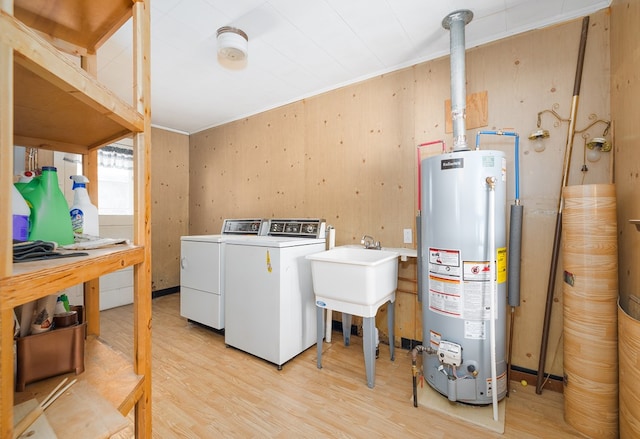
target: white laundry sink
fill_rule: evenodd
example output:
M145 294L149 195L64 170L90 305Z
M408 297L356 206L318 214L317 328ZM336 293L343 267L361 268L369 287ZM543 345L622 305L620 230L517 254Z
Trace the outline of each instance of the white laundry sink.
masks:
M311 266L313 286L317 301L339 302L343 304L352 304L367 307L379 305L381 301L389 300L389 296L393 294L397 288L398 252L392 251L358 248L350 246L339 246L327 251L312 254L305 257L311 261ZM324 303L327 308L339 309L332 307L332 303ZM353 314L364 315L355 311ZM317 306L324 306L321 302Z
M398 253L401 261L406 261L410 258L417 258L417 250L415 249L399 247L382 247L381 250L384 251L390 251ZM350 248L357 248L362 249L364 246L360 245L349 244L344 246Z

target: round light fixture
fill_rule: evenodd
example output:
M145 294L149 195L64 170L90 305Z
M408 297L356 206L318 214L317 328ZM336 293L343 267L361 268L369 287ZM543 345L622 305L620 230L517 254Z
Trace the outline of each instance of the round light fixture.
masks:
M530 134L528 137L529 140L533 141L534 147L535 152L541 152L545 150L545 146L544 139L548 138L550 135L548 130L538 129Z
M218 59L236 62L242 62L248 57L248 38L246 33L239 29L229 26L225 26L217 29L218 55Z
M604 138L598 138L594 138L590 141L586 143L586 147L588 150L586 155L587 159L591 162L595 162L599 161L603 152L610 152L612 147L611 143Z

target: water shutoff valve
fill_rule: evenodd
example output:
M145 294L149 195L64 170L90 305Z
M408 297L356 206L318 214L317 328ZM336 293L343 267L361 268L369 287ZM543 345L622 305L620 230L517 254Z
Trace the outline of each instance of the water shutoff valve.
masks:
M447 341L441 340L438 349L437 355L439 359L440 363L455 366L459 366L462 362L462 348L459 344Z

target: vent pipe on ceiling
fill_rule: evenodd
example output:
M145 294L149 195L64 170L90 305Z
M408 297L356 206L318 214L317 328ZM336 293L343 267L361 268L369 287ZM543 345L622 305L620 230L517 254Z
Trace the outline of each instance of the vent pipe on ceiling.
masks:
M450 31L451 97L451 111L453 131L453 151L464 151L469 150L466 139L466 127L465 123L466 113L466 88L465 65L465 25L469 23L473 17L472 11L468 10L458 10L449 14L442 20L442 27Z

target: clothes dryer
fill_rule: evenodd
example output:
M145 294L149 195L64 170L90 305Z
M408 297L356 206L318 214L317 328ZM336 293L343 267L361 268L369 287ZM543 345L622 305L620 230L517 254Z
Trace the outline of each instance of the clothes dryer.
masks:
M220 330L225 328L224 303L224 253L225 241L230 238L241 239L248 236L257 236L268 231L268 221L261 219L226 219L223 224L221 234L181 236L180 285L180 315L190 320Z

